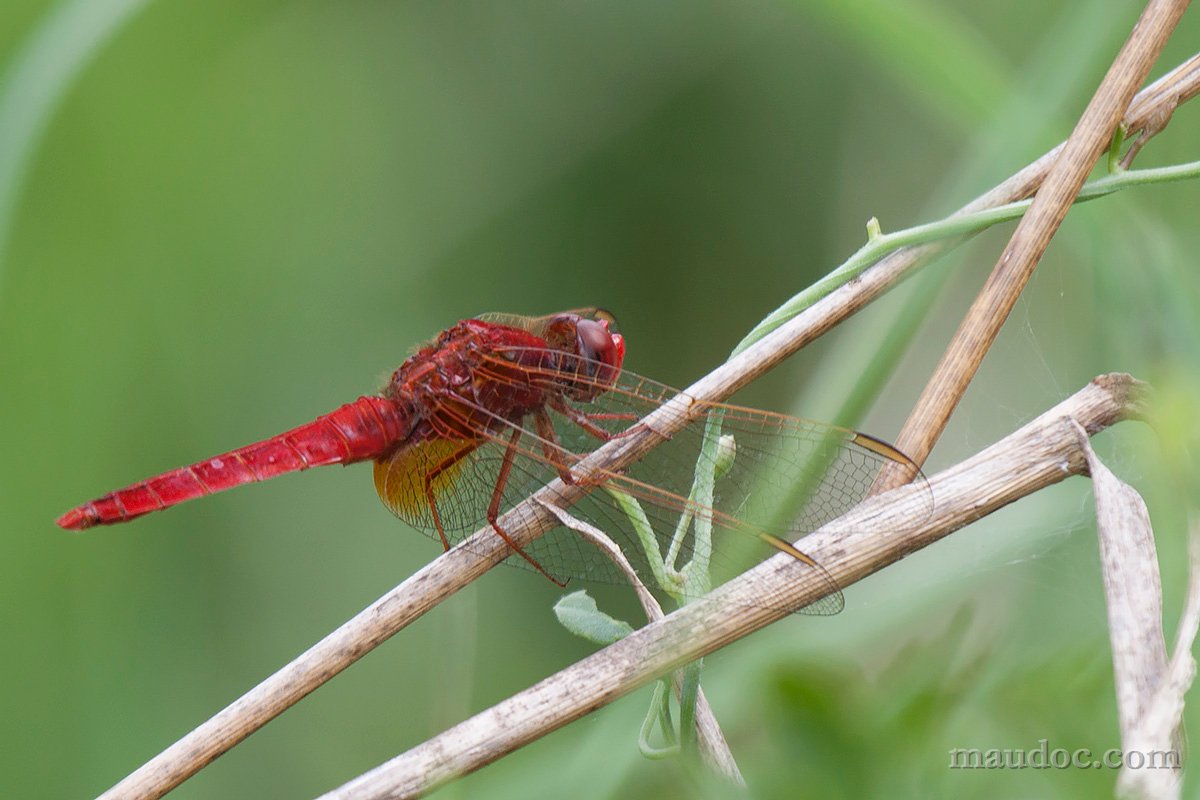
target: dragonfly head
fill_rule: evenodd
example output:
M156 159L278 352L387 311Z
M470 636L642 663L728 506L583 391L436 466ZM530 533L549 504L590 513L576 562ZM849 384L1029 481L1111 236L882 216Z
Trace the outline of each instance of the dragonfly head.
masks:
M572 370L576 377L567 393L575 400L588 402L605 391L615 382L623 362L625 347L623 336L617 332L615 318L607 311L596 309L583 312L565 312L552 318L546 328L547 341L555 348L579 357Z

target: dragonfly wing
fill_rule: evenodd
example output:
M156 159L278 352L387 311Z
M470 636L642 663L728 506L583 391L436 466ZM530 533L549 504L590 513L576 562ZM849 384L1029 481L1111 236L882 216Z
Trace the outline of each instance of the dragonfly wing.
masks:
M837 613L844 603L837 585L822 567L789 543L835 519L865 497L883 465L908 459L885 443L853 431L779 414L691 400L685 412L696 419L626 470L602 475L598 486L571 508L572 514L599 527L617 543L648 585L656 586L656 562L666 558L669 566L682 567L699 556L719 583L773 553L788 552L825 586L828 596L801 611L819 614ZM511 461L510 475L500 492L500 514L559 476L559 465L569 467L613 436L617 437L678 394L673 388L624 372L586 402L563 401L547 411L554 432L541 428L546 437L499 418L472 443L433 440L399 451L376 465L376 483L387 506L419 529L435 529L427 495L433 495L448 543L456 543L483 525L506 457ZM555 578L624 583L626 578L599 549L573 531L557 527L530 545L525 551ZM527 378L543 381L550 395L562 376L548 370L540 378L534 370ZM562 363L577 383L584 375L604 372ZM494 376L506 374L511 361L501 356ZM699 547L693 534L707 529ZM508 562L528 567L527 562L515 556Z
M374 464L376 489L385 506L408 524L440 541L438 521L449 545L461 543L487 523L486 512L497 490L500 474L516 425L497 423L501 430L477 441L430 439L401 449ZM623 576L596 546L565 528L555 528L523 549L552 576L563 583L574 578L609 583L623 582ZM523 428L511 455L512 466L500 493L499 513L500 517L559 475L556 468L545 459L538 437ZM533 570L527 561L514 554L507 563Z
M722 403L709 403L688 398L682 408L695 419L620 475L632 486L642 484L652 503L672 505L692 493L697 473L707 467L719 473L710 505L716 518L735 517L748 527L786 538L808 533L836 519L865 498L882 468L891 462L906 465L916 473L915 481L926 489L926 514L911 523L917 527L932 510L932 497L918 467L896 448L874 437L848 429L786 415ZM587 420L616 435L678 395L678 390L623 371L614 386L590 402L572 404ZM556 428L567 449L595 448L595 439L570 419L556 413ZM705 445L710 437L718 437L719 448Z
M374 475L376 490L385 506L405 522L438 538L435 509L446 537L451 544L477 528L491 495L487 479L479 473L486 473L486 456L478 451L488 442L430 438L398 449L386 457L375 462Z
M695 557L695 540L689 536L676 545L672 541L682 515L702 522L711 530L711 555L704 553L717 580L728 578L794 542L803 535L831 522L865 498L883 466L894 461L916 468L903 454L884 442L855 431L789 416L728 405L691 400L685 407L695 420L620 474L611 475L604 486L635 498L653 525L662 553L677 547L676 567ZM674 389L625 372L609 390L588 403L576 404L572 416L582 413L587 421L615 434L678 394ZM807 564L830 591L828 597L801 611L820 614L836 613L844 603L831 577L810 559L791 548L794 557ZM578 452L596 445L588 433L570 416L556 415L556 428L565 446ZM615 514L603 488L588 497L596 511L607 519L609 530L620 530L628 524L619 508ZM932 512L932 496L918 469L917 482L925 488L926 513L911 522L916 527ZM697 476L706 472L714 478L709 486L697 481ZM638 540L619 534L612 536L624 546Z
M662 559L664 569L679 572L689 568L703 570L707 580L694 585L697 594L728 579L772 555L785 551L807 567L825 590L825 597L801 611L811 614L835 614L845 605L837 584L821 566L789 544L800 535L835 517L859 500L871 483L867 476L857 476L858 490L854 496L846 488L846 468L835 461L831 469L808 480L824 479L840 490L835 502L829 501L827 488L818 507L800 498L792 501L805 512L801 520L794 519L780 498L785 487L795 491L792 478L804 471L795 467L796 459L814 455L795 438L778 441L778 425L759 431L746 420L734 418L724 421L716 448L704 446L704 419L682 430L623 472L612 474L571 509L572 514L597 526L618 543L646 583L653 585L657 576L652 563ZM572 418L555 414L555 426L561 440L570 448L595 447ZM590 422L624 419L611 401L591 411ZM697 483L696 474L707 467L717 469L709 488ZM673 587L679 594L690 596L691 590ZM832 453L841 454L845 451L834 447Z

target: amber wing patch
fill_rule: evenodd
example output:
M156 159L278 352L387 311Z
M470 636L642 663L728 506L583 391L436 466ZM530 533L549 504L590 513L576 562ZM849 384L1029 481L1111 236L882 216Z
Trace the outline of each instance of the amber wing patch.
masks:
M415 527L427 530L434 527L434 520L426 492L427 476L434 475L428 487L438 505L444 526L454 527L461 510L459 501L450 499L457 496L453 489L461 483L468 456L480 443L460 440L432 439L401 448L386 458L376 461L374 465L374 481L379 498L393 513ZM469 515L477 517L478 511Z

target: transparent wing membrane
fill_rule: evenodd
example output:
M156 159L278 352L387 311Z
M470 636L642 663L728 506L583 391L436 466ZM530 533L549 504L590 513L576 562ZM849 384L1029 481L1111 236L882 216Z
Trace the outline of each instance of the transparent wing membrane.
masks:
M844 606L841 592L826 570L790 543L841 515L864 498L884 464L909 460L886 443L853 431L780 414L693 400L678 406L695 419L623 472L603 473L588 494L570 508L570 513L600 528L619 545L647 584L686 598L707 590L705 582L684 583L678 572L695 559L717 585L774 553L787 552L824 586L828 596L800 611L815 614L835 614ZM500 516L614 436L619 436L679 393L675 389L623 371L613 383L593 384L595 400L580 403L564 390L564 375L575 388L605 373L593 362L556 352L544 359L522 359L547 366L527 368L521 379L543 389L548 397L542 419L504 420L477 408L474 417L491 419L486 429L477 423L478 439L467 441L434 438L402 449L376 465L376 486L386 506L406 521L440 539L432 505L449 544L455 544L486 524L486 511L497 497ZM525 552L555 578L624 583L625 577L600 550L572 531L557 527L530 545ZM513 362L529 351L499 351L478 370L491 380L511 380ZM511 465L501 490L496 489L506 458ZM531 566L515 555L507 563Z

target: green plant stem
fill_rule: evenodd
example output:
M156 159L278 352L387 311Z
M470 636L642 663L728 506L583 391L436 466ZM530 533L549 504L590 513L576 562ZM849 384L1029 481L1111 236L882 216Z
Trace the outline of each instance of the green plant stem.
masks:
M1033 201L1024 200L977 212L951 216L941 220L886 234L872 235L868 242L841 265L790 299L766 317L732 351L731 356L738 354L763 337L860 274L871 265L895 250L978 233L994 225L1021 217ZM1076 198L1077 203L1094 199L1131 187L1200 178L1200 160L1166 167L1119 171L1085 184Z
M684 676L680 696L680 746L683 753L687 755L695 754L697 738L695 724L695 714L699 691L700 677L703 660L698 660L688 664L684 669Z
M670 691L667 679L662 679L656 682L651 703L639 732L639 751L648 759L661 759L673 757L680 752L680 746L673 729L669 705ZM652 743L651 737L656 726L661 730L666 745L660 747Z
M743 339L731 353L732 357L863 272L867 268L895 250L978 233L992 226L1021 217L1032 203L1032 199L1016 202L983 211L955 216L888 234L882 233L875 217L868 224L868 241L851 258L771 313ZM1170 167L1117 171L1089 183L1082 188L1075 202L1085 202L1133 186L1178 181L1200 177L1200 160ZM932 293L927 300L913 303L904 315L903 330L875 354L872 365L863 374L891 374L882 365L895 363L909 343L932 300ZM685 674L684 692L680 697L682 750L688 752L691 720L694 713L695 694L688 696L689 679L699 684L700 665L691 664ZM881 389L877 382L869 381L859 387L838 415L840 420L858 418L862 406ZM708 466L712 459L703 459L697 470L696 486L711 480ZM706 443L720 436L719 419L714 426L710 421L706 433ZM801 481L798 491L805 495L810 490L809 481Z
M844 263L772 312L739 343L730 356L737 354L858 275L874 263L895 250L978 233L994 225L1021 217L1033 201L1025 200L978 212L958 215L888 234L882 234L874 217L868 225L868 242ZM697 543L693 551L702 556L677 569L684 574L689 595L699 586L707 587L707 552L711 546L709 526L685 509L665 560L640 506L635 499L610 490L637 528L659 585L677 597L678 588L666 575L677 575L673 559L690 523ZM1200 161L1160 168L1118 171L1084 185L1076 199L1077 203L1101 197L1128 187L1200 178ZM699 662L687 666L680 701L680 735L683 752L695 751L694 719L701 667ZM710 469L721 432L719 417L707 420L704 449L709 457L700 459L689 502L709 500L715 478ZM927 308L928 302L918 302L905 316L904 334L894 338L892 346L881 349L874 360L893 364L908 344ZM858 417L860 401L875 394L879 387L873 384L860 387L838 418ZM870 375L885 370L867 370ZM652 702L650 714L658 704Z

